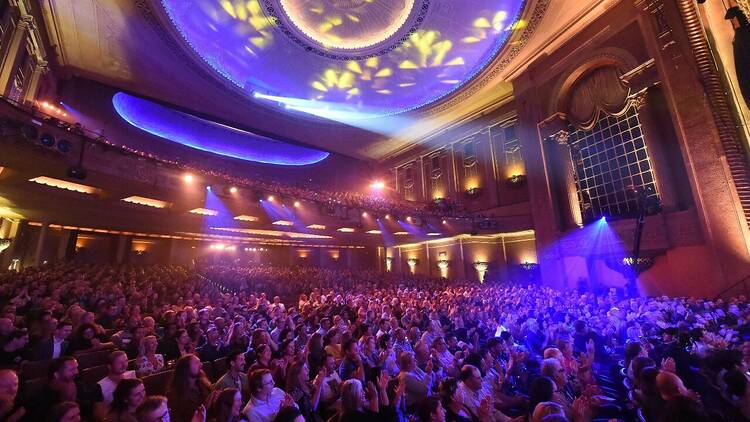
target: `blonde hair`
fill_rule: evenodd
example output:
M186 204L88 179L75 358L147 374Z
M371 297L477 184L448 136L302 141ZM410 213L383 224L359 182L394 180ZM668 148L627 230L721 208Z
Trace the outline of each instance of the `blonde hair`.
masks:
M531 422L538 422L547 416L552 415L557 415L566 416L563 407L559 404L555 402L547 401L549 402L541 402L537 404L534 410L532 415Z
M360 381L356 379L349 379L342 384L341 403L342 413L359 410L361 407L362 385Z

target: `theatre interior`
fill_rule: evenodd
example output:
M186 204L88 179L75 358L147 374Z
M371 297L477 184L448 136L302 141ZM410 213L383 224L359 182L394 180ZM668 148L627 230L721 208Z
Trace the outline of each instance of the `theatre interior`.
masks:
M750 1L739 0L0 0L0 369L0 420L109 421L372 421L750 421Z

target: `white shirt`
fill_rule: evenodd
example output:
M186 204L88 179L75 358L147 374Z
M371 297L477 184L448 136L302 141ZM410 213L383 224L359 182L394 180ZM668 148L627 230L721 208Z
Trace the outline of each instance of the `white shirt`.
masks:
M324 378L321 388L320 400L323 402L329 402L334 400L338 398L338 394L330 384L333 383L338 384L340 390L342 382L339 376L337 371L334 371Z
M56 359L60 357L61 353L61 346L64 341L64 340L56 338L58 337L53 336L53 350L52 359Z
M118 385L107 376L98 382L102 392L103 401L106 405L110 405L113 400L113 393L117 386ZM136 375L135 371L127 371L122 375L121 379L135 379Z
M248 418L249 422L272 422L275 417L279 412L281 404L287 394L279 388L275 387L269 395L268 400L259 400L254 396L249 400L242 413Z

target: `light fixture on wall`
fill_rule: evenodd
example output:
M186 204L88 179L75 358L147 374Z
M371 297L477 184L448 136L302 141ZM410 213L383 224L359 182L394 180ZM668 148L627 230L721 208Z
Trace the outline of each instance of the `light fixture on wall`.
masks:
M465 193L467 196L472 197L479 195L481 192L481 188L479 187L471 187L466 190Z
M437 266L440 270L441 276L443 278L447 278L449 265L450 265L450 261L447 259L447 255L444 251L439 254L439 258L440 258L437 262Z
M474 269L477 271L480 283L484 282L485 275L488 269L488 263L486 262L478 261L474 263Z
M416 267L419 261L418 259L414 258L408 258L407 261L407 263L409 267L412 274L416 272Z
M513 174L515 175L512 175L507 179L509 184L513 186L519 186L524 184L526 180L526 179L525 175L517 174Z
M524 263L520 264L521 268L526 271L532 271L536 270L539 266L539 264L531 262L522 262Z
M391 272L392 270L393 257L387 256L386 259L386 268L387 272Z

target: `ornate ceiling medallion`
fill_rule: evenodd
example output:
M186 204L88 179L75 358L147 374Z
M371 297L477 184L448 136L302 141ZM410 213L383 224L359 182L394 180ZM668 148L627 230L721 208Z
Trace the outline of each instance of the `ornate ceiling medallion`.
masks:
M265 11L275 22L279 30L293 42L307 51L329 59L342 60L362 60L382 55L394 50L409 39L421 26L429 9L430 0L264 0Z

